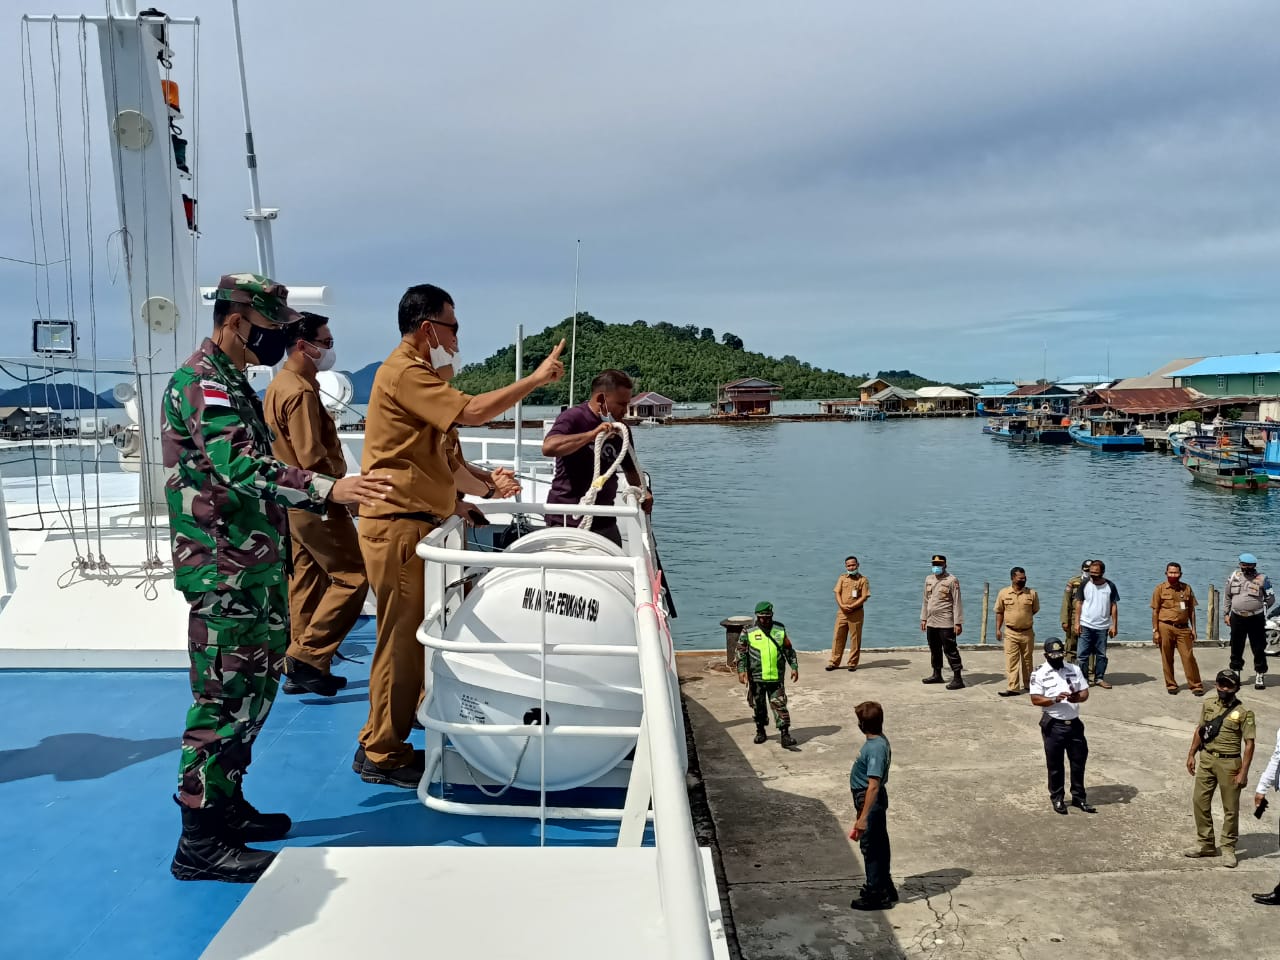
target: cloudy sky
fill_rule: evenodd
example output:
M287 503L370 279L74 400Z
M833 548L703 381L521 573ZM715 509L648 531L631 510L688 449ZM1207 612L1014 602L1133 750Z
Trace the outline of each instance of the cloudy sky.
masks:
M860 3L426 3L384 0L359 18L317 14L337 3L242 0L264 203L284 209L274 235L281 280L332 285L341 366L352 368L385 355L396 341L395 306L406 284L435 281L456 297L468 361L510 342L517 322L535 331L571 312L575 239L582 238L581 306L607 322L666 321L735 332L753 349L853 372L906 367L936 378L1039 377L1046 361L1050 377L1093 372L1142 375L1175 356L1280 348L1274 325L1280 300L1279 87L1280 6L1271 0L1042 4L1003 0L896 5ZM255 266L252 233L239 216L247 204L235 59L227 4L172 2L170 14L201 14L200 279ZM0 176L11 186L0 231L0 255L31 259L18 23L12 16L0 35L11 135L0 142ZM0 261L1 355L25 352L34 302L32 268ZM127 345L123 302L110 277L111 195L95 222L102 338ZM37 94L51 73L47 32L32 28ZM63 42L64 95L79 102L74 33ZM110 182L101 112L95 130L99 187ZM57 182L45 177L48 230L57 231ZM178 77L190 69L189 41L179 39ZM96 62L90 72L95 110L102 101ZM72 164L69 191L83 193L83 174ZM84 269L83 217L79 213L77 267Z

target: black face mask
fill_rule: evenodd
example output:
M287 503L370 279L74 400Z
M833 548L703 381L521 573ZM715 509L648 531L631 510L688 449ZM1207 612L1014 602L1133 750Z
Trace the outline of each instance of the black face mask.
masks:
M1235 699L1236 691L1227 691L1217 690L1218 698L1224 703L1230 703Z
M274 325L268 328L252 325L248 338L243 341L247 349L253 353L260 365L275 366L283 357L287 349L288 334L285 328Z
M1050 666L1055 670L1061 670L1064 664L1064 658L1060 657L1047 657L1046 659Z

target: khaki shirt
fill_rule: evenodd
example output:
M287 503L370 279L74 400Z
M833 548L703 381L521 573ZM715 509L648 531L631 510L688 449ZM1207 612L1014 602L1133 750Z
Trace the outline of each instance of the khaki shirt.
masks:
M836 582L834 589L838 604L842 607L848 607L856 600L863 599L863 606L859 606L850 616L860 616L864 615L865 603L870 595L869 580L860 572L856 578L851 577L847 574L840 576ZM839 613L846 616L845 610L841 609Z
M1021 591L1017 591L1010 585L998 591L994 607L1004 627L1017 631L1024 631L1032 629L1034 616L1040 611L1040 605L1037 592L1033 589L1024 587Z
M376 372L367 413L362 473L377 471L391 478L392 487L387 499L361 508L361 517L388 517L405 513L430 513L442 518L452 515L457 500L453 476L453 457L449 431L472 397L450 387L408 342L402 341Z
M265 394L264 405L265 419L273 431L272 452L277 459L294 466L339 478L346 476L348 471L335 421L320 401L317 383L286 368L281 370L272 380Z
M1256 737L1254 713L1238 703L1230 712L1227 718L1222 724L1218 734L1205 748L1219 754L1242 754L1242 741L1253 741ZM1202 706L1201 725L1210 722L1223 713L1223 703L1216 697L1206 698Z
M928 626L938 628L953 628L958 625L962 625L963 616L959 581L952 575L947 573L939 577L933 574L928 575L925 580L920 620Z
M1194 609L1197 602L1193 591L1189 584L1181 583L1176 589L1166 580L1157 585L1152 594L1151 606L1159 623L1171 624L1178 627L1186 627L1194 618Z

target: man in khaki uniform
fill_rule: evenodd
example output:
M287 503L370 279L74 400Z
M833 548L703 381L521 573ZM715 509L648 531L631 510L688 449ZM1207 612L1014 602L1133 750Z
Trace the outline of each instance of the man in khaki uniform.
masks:
M360 615L369 586L350 510L332 502L322 515L292 508L288 513L292 564L289 581L290 640L285 663L285 694L308 692L332 697L347 681L331 673L332 658ZM339 478L347 474L347 466L335 423L320 399L317 372L332 369L335 360L334 341L326 317L303 311L300 322L291 329L288 359L269 385L264 400L265 418L273 433L272 452L277 459L296 467Z
M386 500L361 513L359 541L377 603L377 642L370 669L369 712L353 765L367 782L415 789L423 773L424 757L406 743L424 682L424 654L415 634L424 614L423 561L416 557L416 544L457 510L457 485L476 481L455 458L448 431L456 424L470 426L486 423L539 387L563 377L563 340L531 375L507 387L472 397L450 387L438 371L455 365L458 324L452 299L443 289L427 284L409 287L399 304L398 325L403 340L376 372L368 408L363 460L391 478L392 489Z
M857 556L848 556L845 562L845 573L837 579L834 590L838 611L834 629L830 661L826 668L829 672L840 666L847 640L850 647L847 669L851 672L856 670L859 662L864 616L864 606L870 595L869 581L859 570L859 562Z
M1081 565L1080 574L1069 578L1065 587L1061 604L1060 623L1065 637L1066 657L1067 662L1075 663L1079 637L1075 630L1077 599L1082 583L1087 579L1091 560L1086 559ZM1090 663L1080 665L1087 679L1092 679L1093 658L1091 656Z
M1234 670L1222 670L1216 676L1218 696L1202 704L1200 723L1195 729L1186 763L1188 773L1194 776L1193 811L1198 837L1198 845L1186 851L1184 855L1193 858L1220 856L1215 843L1211 806L1215 788L1220 795L1223 809L1221 854L1226 867L1233 868L1237 866L1236 846L1238 835L1239 799L1246 784L1255 746L1255 721L1253 712L1245 708L1237 698L1240 685L1239 675ZM1197 769L1197 752L1203 753Z
M1039 613L1040 607L1037 591L1026 587L1027 577L1024 568L1014 567L1010 571L1011 585L999 591L995 600L997 640L1002 638L1006 655L1007 690L999 691L1001 697L1016 696L1028 690L1032 668L1032 650L1035 639L1033 626L1034 616Z
M1170 562L1166 568L1166 580L1155 587L1151 598L1153 642L1161 651L1165 685L1169 694L1176 694L1179 688L1174 673L1173 659L1175 648L1180 657L1189 688L1197 698L1205 694L1193 648L1196 637L1195 611L1197 602L1192 587L1182 582L1181 564Z

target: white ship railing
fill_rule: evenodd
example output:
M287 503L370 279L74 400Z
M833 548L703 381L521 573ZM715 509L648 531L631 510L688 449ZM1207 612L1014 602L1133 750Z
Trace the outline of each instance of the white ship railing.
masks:
M16 590L16 569L7 514L2 473L0 473L0 608Z
M541 717L546 718L546 655L635 656L638 660L644 716L639 727L599 727L556 725L481 725L441 721L428 716L425 703L418 716L428 730L453 736L514 736L536 738L543 757L538 806L502 805L448 801L429 793L434 773L443 770L444 750L431 755L418 794L429 807L468 815L538 817L542 844L548 819L607 819L620 821L618 846L641 846L651 805L663 912L674 957L710 960L713 954L699 850L693 828L682 762L686 749L669 678L674 667L668 631L664 628L656 568L644 515L629 491L623 507L521 504L523 513L616 516L632 555L624 557L574 556L558 552L476 554L463 549L463 527L456 516L429 534L415 549L425 562L425 616L416 636L427 649L428 664L433 651L530 654L541 658ZM620 573L631 578L635 600L636 645L557 644L547 640L547 610L542 611L538 641L498 644L455 642L443 638L448 616L461 605L467 565L540 570L544 591L547 570L578 570ZM548 737L614 737L635 735L638 740L623 808L547 807L545 750ZM510 509L510 505L484 505L482 509ZM432 695L428 678L427 701Z

